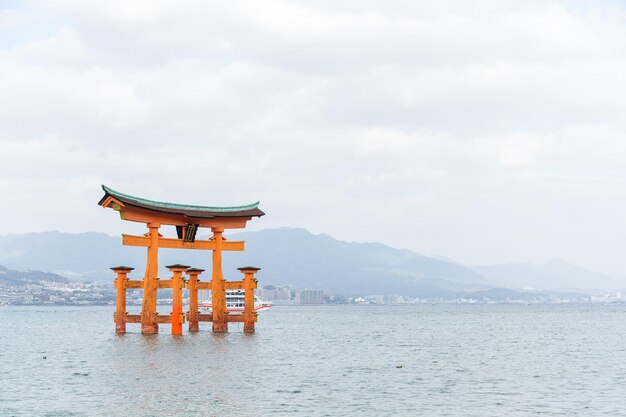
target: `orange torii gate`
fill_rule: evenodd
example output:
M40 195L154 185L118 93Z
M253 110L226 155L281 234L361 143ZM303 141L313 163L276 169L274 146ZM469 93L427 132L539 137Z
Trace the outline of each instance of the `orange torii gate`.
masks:
M241 281L225 281L222 271L222 251L244 251L244 241L227 241L223 235L224 229L245 228L247 221L265 214L258 208L259 202L245 206L229 207L209 207L158 202L124 194L102 185L105 194L98 204L119 212L122 220L146 223L149 232L143 236L122 235L124 245L147 247L147 264L143 280L130 280L127 275L134 269L125 265L111 268L117 275L115 282L117 293L116 311L114 317L117 333L126 333L126 323L141 323L141 333L146 334L158 333L158 323L172 323L172 334L182 334L182 323L189 321L189 331L198 331L198 322L212 322L212 332L227 332L229 322L244 322L244 332L253 332L256 315L254 308L254 289L257 283L254 274L260 269L248 266L238 269L245 275ZM158 248L212 250L212 273L210 282L201 282L198 278L204 270L178 264L166 266L172 273L171 279L161 280L158 276ZM229 315L226 306L226 289L244 289L244 312L240 315ZM141 315L131 315L126 312L126 289L144 289ZM172 288L172 315L159 315L156 311L158 288ZM198 289L212 292L212 314L200 314L198 307ZM176 227L178 239L165 238L158 232L161 225L172 225ZM198 227L209 227L214 235L208 240L195 240ZM189 312L185 315L182 310L182 290L186 285L189 291ZM183 278L183 273L187 273L188 281Z

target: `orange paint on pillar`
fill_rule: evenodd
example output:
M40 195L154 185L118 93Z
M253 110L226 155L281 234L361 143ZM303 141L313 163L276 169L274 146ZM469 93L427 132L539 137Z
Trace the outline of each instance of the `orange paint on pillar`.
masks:
M212 228L213 238L215 245L212 258L212 309L213 323L212 328L213 332L227 332L228 328L225 290L224 279L222 269L222 258L223 228Z
M254 333L255 329L255 322L258 314L254 310L254 290L257 286L257 281L254 276L255 274L261 268L247 266L245 267L238 268L244 275L243 281L244 295L244 333Z
M157 300L158 261L159 223L148 223L150 243L147 250L148 259L143 286L143 296L141 326L141 330L142 334L154 334L158 333L158 323L156 310Z
M189 330L191 332L195 332L199 331L199 323L198 319L199 315L198 294L198 288L199 276L204 270L196 268L191 268L186 271L189 277L187 286L189 293L189 310L188 314Z
M116 306L116 310L114 316L114 320L116 324L116 333L126 333L126 284L128 280L127 276L134 268L122 266L110 268L118 275L114 282L114 285L117 291Z
M182 305L182 291L184 284L184 280L182 276L183 272L190 268L189 266L178 264L166 266L172 273L172 302L171 325L171 335L182 335L182 326L184 319Z

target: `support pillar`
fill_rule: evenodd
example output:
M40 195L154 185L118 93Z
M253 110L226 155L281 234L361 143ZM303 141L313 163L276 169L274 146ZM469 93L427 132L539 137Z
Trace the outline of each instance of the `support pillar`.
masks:
M213 321L212 328L213 332L228 332L226 299L224 279L222 269L222 263L223 229L221 226L212 228L213 235L212 239L215 243L215 247L213 251L212 262L212 284L211 288L212 294L212 311Z
M199 324L198 317L199 319L198 296L198 287L199 275L205 270L196 268L189 268L186 272L189 277L187 285L189 293L189 310L187 318L189 323L189 332L199 332Z
M117 275L113 285L116 289L116 310L114 315L114 319L116 326L116 333L126 333L126 290L127 274L131 272L134 268L123 266L120 266L111 268Z
M157 300L158 261L159 223L147 223L149 229L148 236L151 240L147 250L148 257L146 270L144 278L143 291L143 298L141 320L141 330L142 334L158 334L158 323L156 310Z
M255 312L254 301L254 290L257 286L257 281L254 274L261 269L259 268L248 266L244 267L238 268L244 275L243 281L244 295L244 333L255 333L255 324L257 317L257 313Z
M171 324L171 335L182 335L182 325L185 319L183 314L182 303L182 292L185 282L182 275L189 267L189 266L178 264L166 266L172 273L172 301Z

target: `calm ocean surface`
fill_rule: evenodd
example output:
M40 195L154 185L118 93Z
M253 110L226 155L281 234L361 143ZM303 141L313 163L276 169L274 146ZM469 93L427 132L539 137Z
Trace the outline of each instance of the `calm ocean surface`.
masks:
M259 315L256 335L244 335L240 324L231 324L230 334L213 335L206 323L199 334L169 335L169 327L163 325L159 336L140 336L138 325L129 325L130 334L115 336L111 307L0 307L0 416L348 416L505 416L528 415L567 416L626 415L626 305L425 305L421 306L344 306L276 307Z

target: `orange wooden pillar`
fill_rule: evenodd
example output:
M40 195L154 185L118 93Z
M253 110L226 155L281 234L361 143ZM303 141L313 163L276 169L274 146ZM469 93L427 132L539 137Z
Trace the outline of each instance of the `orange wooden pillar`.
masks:
M189 266L178 264L166 266L172 273L172 301L171 324L171 335L182 335L182 325L184 322L184 318L182 304L182 292L185 282L182 275L189 267Z
M158 333L158 320L156 310L157 301L158 259L159 235L160 223L147 223L149 230L148 235L150 242L147 251L148 257L143 286L143 298L141 320L141 330L142 334L154 334Z
M248 266L244 267L238 268L244 275L243 281L244 295L244 333L254 333L255 329L255 324L257 317L257 313L255 312L254 301L254 290L257 286L257 281L254 274L261 269L259 268Z
M199 324L198 317L199 319L198 296L198 287L199 275L205 270L196 268L189 268L186 272L189 277L187 285L189 293L189 310L187 318L189 323L189 332L195 332L199 331Z
M110 268L117 274L114 284L117 291L116 304L116 310L114 315L114 319L116 326L116 333L126 333L126 284L128 280L127 276L134 268L123 266L121 266Z
M227 332L228 328L224 276L223 278L222 265L223 227L212 227L213 236L212 239L215 246L213 250L212 263L212 283L211 287L212 297L212 313L213 321L212 328L213 332Z

